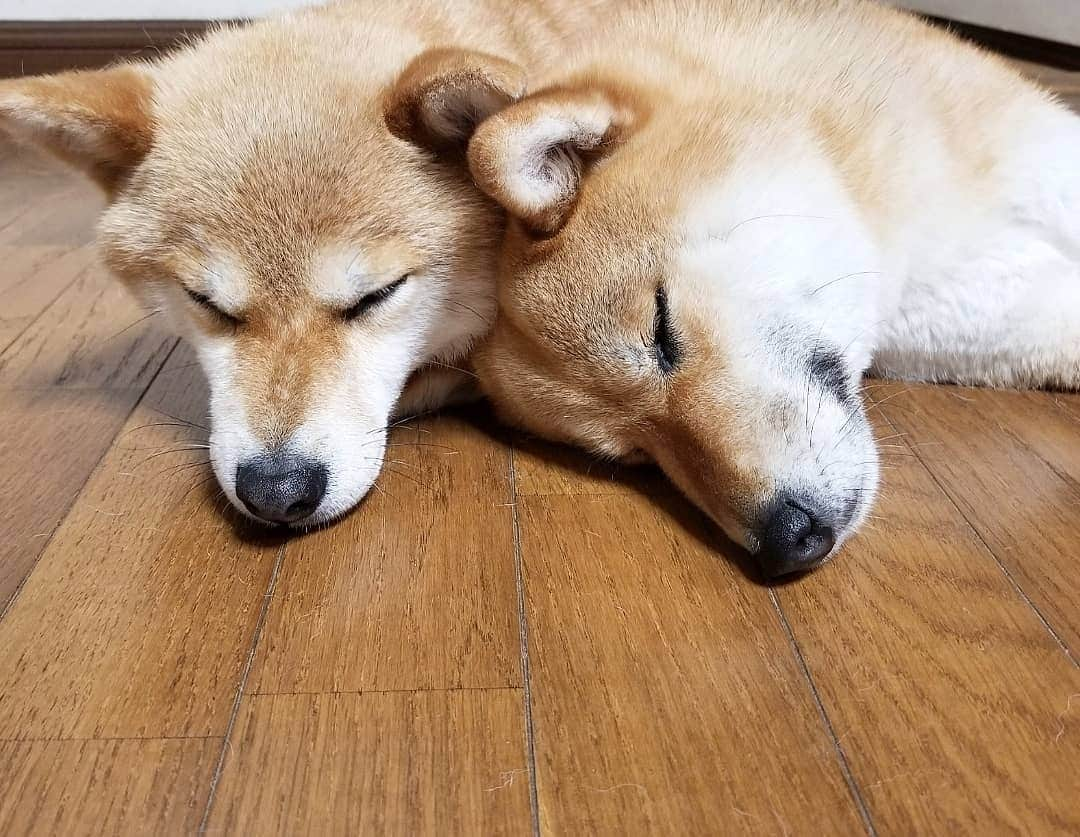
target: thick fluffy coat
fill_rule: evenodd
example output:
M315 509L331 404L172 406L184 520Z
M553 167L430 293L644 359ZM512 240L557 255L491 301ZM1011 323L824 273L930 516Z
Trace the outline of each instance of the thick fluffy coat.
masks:
M497 326L476 360L484 385L505 416L543 435L582 445L605 456L654 460L737 541L759 555L769 574L805 569L827 558L867 515L879 480L876 447L858 395L859 376L869 367L892 376L1006 386L1080 387L1080 120L1000 61L908 16L855 0L662 0L626 9L604 24L570 65L553 66L531 95L483 123L470 144L470 164L479 184L516 216L504 248Z
M476 121L522 94L525 77L521 66L558 55L601 3L569 0L354 0L246 26L224 28L162 61L0 83L0 124L16 136L38 143L88 172L112 198L99 229L105 263L150 307L164 309L194 345L211 384L211 458L220 483L236 507L266 521L306 525L322 523L346 511L369 490L382 464L388 422L410 374L426 365L431 371L412 384L400 409L411 410L448 399L462 380L452 372L493 318L494 257L504 215L474 188L463 165L463 143Z

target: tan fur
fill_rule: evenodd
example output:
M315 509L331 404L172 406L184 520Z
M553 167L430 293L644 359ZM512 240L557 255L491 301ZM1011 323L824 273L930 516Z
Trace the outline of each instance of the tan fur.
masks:
M497 326L474 360L484 386L504 417L545 437L576 443L606 456L623 457L643 448L694 499L743 543L777 484L754 460L754 449L777 430L746 411L738 383L726 381L727 358L703 350L722 323L703 322L691 300L676 311L687 354L672 382L661 383L646 357L657 285L676 270L687 200L705 184L722 180L736 151L769 150L758 138L783 136L788 124L806 130L836 168L861 212L880 234L919 209L906 186L920 160L912 158L913 142L928 120L947 126L952 153L946 164L976 203L995 158L980 130L987 118L1008 119L1042 95L996 61L909 17L857 0L661 0L627 6L600 27L571 63L551 66L530 96L482 123L469 148L470 164L480 186L518 217L505 240ZM532 205L530 190L518 184L516 146L537 125L564 112L567 120L610 122L608 131L582 140L575 128L532 167L553 166L559 194ZM907 101L883 116L879 107L887 96ZM732 309L726 314L733 322L749 313ZM560 169L568 147L574 164Z
M422 336L422 362L460 363L475 337L489 323L495 252L503 227L503 213L475 189L461 160L461 146L477 120L524 93L525 67L561 53L574 32L611 0L438 0L349 0L241 27L223 27L170 57L101 71L0 82L0 126L73 162L101 182L113 198L98 230L103 258L114 273L149 305L173 310L196 345L213 347L207 371L228 381L229 398L214 398L213 410L236 413L257 441L270 449L286 441L306 419L343 390L342 376L364 376L365 370L343 372L347 345L410 340L409 314L382 315L360 325L341 320L345 302L327 302L316 278L332 268L344 274L354 253L363 276L410 276L415 299L447 299L447 314L459 320L447 335ZM212 287L237 326L186 298L181 289L205 295ZM366 418L378 431L390 416L372 414ZM390 383L400 392L409 370ZM349 384L363 395L363 379ZM354 410L385 410L360 404ZM219 473L228 491L229 473Z
M437 151L456 146L464 147L482 112L495 112L525 94L525 68L493 55L454 48L435 48L422 54L412 61L389 91L384 106L387 125L394 134Z
M36 77L9 86L12 93L0 100L0 117L23 139L41 144L64 160L82 169L109 193L114 192L122 183L123 179L145 156L152 142L152 128L150 116L151 85L148 76L139 65L114 67L102 72L76 71L45 77Z

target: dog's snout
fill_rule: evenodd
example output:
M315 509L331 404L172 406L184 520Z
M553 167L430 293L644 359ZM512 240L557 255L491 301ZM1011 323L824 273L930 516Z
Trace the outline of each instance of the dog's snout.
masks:
M325 494L328 480L327 469L322 463L283 453L275 453L256 457L238 466L236 476L236 494L251 514L268 523L283 524L298 523L315 512Z
M812 511L813 505L791 496L783 496L774 506L766 522L760 551L758 557L763 572L771 578L809 570L817 566L828 556L836 542L834 527L819 513Z

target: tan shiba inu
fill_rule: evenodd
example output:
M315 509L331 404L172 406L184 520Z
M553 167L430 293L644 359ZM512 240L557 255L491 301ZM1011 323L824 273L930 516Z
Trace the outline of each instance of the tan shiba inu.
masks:
M663 0L608 18L584 49L536 80L533 93L484 122L471 141L468 160L479 185L514 215L503 254L496 328L474 359L484 386L505 417L546 437L578 444L607 457L653 460L773 576L811 568L828 558L865 518L878 485L878 452L859 397L859 377L869 366L886 375L1004 386L1080 386L1080 120L997 60L900 13L853 0Z
M463 159L464 142L478 120L523 94L525 64L561 55L570 37L604 3L569 0L355 0L239 28L226 28L161 61L0 83L0 126L71 161L101 184L112 199L99 227L106 264L150 307L166 309L195 347L211 386L211 458L219 481L236 507L263 521L307 526L324 522L348 510L370 489L383 461L386 427L411 372L433 363L435 370L411 385L401 411L446 401L460 381L451 371L493 318L495 254L504 214L472 186Z

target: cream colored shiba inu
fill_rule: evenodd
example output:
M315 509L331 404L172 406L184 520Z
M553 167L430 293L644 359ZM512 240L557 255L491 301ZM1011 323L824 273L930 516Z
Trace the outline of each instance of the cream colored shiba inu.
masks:
M474 359L486 389L505 417L545 437L576 443L609 458L652 459L735 540L757 555L768 576L808 569L828 558L865 518L878 486L878 454L859 394L859 377L868 367L884 375L1001 386L1080 387L1080 120L997 60L902 14L853 0L662 0L609 17L583 49L531 85L535 92L484 122L470 142L469 159L476 181L514 215L502 258L497 325Z
M496 251L504 214L471 185L463 158L464 143L476 122L524 92L523 65L560 55L571 37L605 3L570 0L355 0L244 27L222 29L165 60L0 83L0 126L73 162L102 184L112 201L99 226L104 262L150 307L166 309L195 347L211 386L211 458L220 483L236 507L263 521L307 526L327 521L351 508L370 488L381 467L388 423L411 372L430 364L432 371L412 384L399 408L405 412L451 398L461 378L451 371L492 321Z

